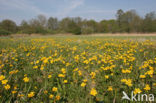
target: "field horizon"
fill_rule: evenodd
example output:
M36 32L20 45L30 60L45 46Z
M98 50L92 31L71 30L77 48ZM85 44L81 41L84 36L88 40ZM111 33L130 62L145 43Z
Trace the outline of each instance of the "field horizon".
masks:
M34 34L13 34L6 36L0 36L1 37L44 37L48 36L46 37L53 36L51 37L56 36L68 36L66 37L75 36L128 36L126 37L133 36L141 36L139 37L144 36L142 37L146 36L151 37L149 36L155 37L156 35L156 33L95 33L91 34L77 35L69 33L64 33L60 34L62 33L56 34L39 34L41 33L37 34L33 33Z

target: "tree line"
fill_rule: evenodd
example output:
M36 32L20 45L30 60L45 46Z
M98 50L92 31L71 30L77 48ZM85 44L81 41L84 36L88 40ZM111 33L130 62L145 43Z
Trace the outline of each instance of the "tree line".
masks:
M156 32L156 13L154 12L147 13L144 17L139 16L137 12L134 10L130 10L125 12L121 9L117 11L116 15L116 19L107 20L103 20L98 22L94 20L91 20L83 19L80 17L74 17L72 18L68 17L61 19L63 20L58 20L58 19L53 17L49 17L48 19L43 15L39 15L35 18L28 21L23 20L20 25L17 25L14 21L10 20L7 19L0 22L0 35L7 35L16 33L33 34L31 33L49 34L66 33L70 33L78 35L83 34L102 33L149 33Z

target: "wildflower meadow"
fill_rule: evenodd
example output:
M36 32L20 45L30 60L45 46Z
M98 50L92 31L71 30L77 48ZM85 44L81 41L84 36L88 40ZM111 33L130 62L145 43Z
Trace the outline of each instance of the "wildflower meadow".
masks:
M111 37L113 38L108 37L84 36L58 37L53 36L51 37L38 37L12 38L6 37L0 39L0 99L1 103L122 103L120 102L126 103L130 101L126 100L122 100L123 91L130 95L132 91L136 94L140 93L145 94L152 94L156 96L156 38L140 37ZM154 101L156 102L156 98Z

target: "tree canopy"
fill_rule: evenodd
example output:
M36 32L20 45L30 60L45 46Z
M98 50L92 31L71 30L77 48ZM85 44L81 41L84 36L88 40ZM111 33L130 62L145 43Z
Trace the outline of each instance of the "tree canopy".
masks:
M28 21L23 20L20 25L16 25L16 24L14 21L10 20L7 19L0 22L0 35L8 35L12 33L24 33L28 34L37 33L46 34L46 33L50 34L59 33L70 33L78 35L82 34L101 33L124 33L122 32L129 33L145 33L150 32L148 33L155 32L156 32L156 13L154 12L147 13L144 17L139 16L137 12L134 10L124 11L121 9L119 9L116 14L116 19L107 20L103 20L99 21L83 19L80 17L68 17L61 19L63 20L58 20L57 18L53 17L49 17L48 19L43 15L39 15L35 18L32 19Z

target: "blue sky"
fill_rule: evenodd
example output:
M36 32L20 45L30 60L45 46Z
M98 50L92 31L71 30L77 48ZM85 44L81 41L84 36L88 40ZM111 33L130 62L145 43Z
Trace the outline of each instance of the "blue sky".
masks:
M156 0L0 0L0 21L4 19L11 19L15 21L19 24L23 19L26 20L30 20L31 18L35 18L36 16L40 14L44 14L47 18L51 16L54 17L61 19L64 17L75 17L79 16L83 18L90 19L94 19L98 21L105 19L113 19L115 18L115 14L118 9L122 9L125 11L132 9L135 9L139 15L143 16L147 13L152 11L156 11Z

